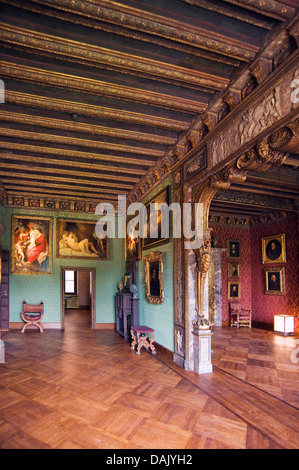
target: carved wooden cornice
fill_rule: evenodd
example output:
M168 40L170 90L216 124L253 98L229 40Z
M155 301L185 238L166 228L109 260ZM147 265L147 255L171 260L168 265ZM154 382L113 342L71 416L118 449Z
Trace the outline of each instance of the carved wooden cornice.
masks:
M92 117L102 118L154 127L168 129L180 132L188 129L189 125L187 122L153 116L154 115L149 116L119 109L118 110L92 105L64 100L44 97L30 94L6 90L5 95L5 102L8 104L16 104L18 105L47 110L53 110L67 113L70 115L75 112L80 115L84 115Z

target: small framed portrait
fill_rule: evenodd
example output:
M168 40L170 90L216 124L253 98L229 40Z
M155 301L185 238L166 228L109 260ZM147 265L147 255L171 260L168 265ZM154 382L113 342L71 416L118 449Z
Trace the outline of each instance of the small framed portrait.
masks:
M163 267L162 252L155 252L151 251L149 255L145 256L145 282L146 298L148 302L153 303L159 304L163 302L164 298L163 275Z
M231 300L238 299L238 301L241 297L241 284L238 282L230 282L232 281L228 282L228 299Z
M262 260L263 264L282 263L286 262L285 234L280 234L273 236L262 238Z
M266 287L265 290L265 294L272 295L285 295L285 268L283 267L277 267L273 268L265 268L265 283Z
M126 262L139 261L141 258L141 240L139 235L135 237L135 232L139 231L139 226L135 227L134 225L129 223L132 221L133 217L130 217L127 221L127 226L125 242L125 258Z
M240 264L238 263L229 262L228 265L228 278L232 278L236 279L240 278Z
M227 240L227 257L231 259L240 259L240 241L238 240Z

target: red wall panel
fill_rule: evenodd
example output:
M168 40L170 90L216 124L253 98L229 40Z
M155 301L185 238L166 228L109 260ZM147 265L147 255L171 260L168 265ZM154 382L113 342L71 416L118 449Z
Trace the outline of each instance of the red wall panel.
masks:
M228 239L236 239L240 240L241 247L240 266L241 300L244 308L251 308L253 322L273 324L273 315L281 313L294 315L299 313L299 257L298 218L296 215L283 219L281 221L249 228L245 228L221 226L212 226L213 230L212 235L217 237L217 247L226 248ZM286 243L286 263L282 264L264 265L262 262L262 237L285 233ZM286 295L271 295L265 294L265 278L264 267L285 266L286 282ZM229 319L228 312L228 304L229 302L227 293L228 279L228 259L225 252L223 253L222 264L222 316L224 324L227 324ZM299 328L299 322L296 318L296 328Z

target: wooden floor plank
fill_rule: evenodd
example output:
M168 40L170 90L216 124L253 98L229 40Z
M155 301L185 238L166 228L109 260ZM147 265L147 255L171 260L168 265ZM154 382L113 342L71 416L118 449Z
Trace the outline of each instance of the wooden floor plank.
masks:
M65 331L47 330L42 334L37 331L27 331L23 334L13 329L3 335L6 348L6 362L0 365L0 448L7 449L177 449L288 449L297 448L299 439L298 395L299 368L289 360L296 345L296 337L278 338L271 332L253 329L214 328L212 342L213 373L200 375L180 369L160 347L155 356L143 349L140 356L130 349L130 344L112 330L92 330L89 326L90 317L88 311L75 310L67 313Z

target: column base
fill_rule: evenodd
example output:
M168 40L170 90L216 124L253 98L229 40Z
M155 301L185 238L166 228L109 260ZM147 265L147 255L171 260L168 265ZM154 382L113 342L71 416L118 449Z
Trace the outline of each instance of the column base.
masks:
M210 329L195 329L191 332L193 333L194 355L194 371L200 374L212 373L213 367L211 361L211 341L212 333Z

